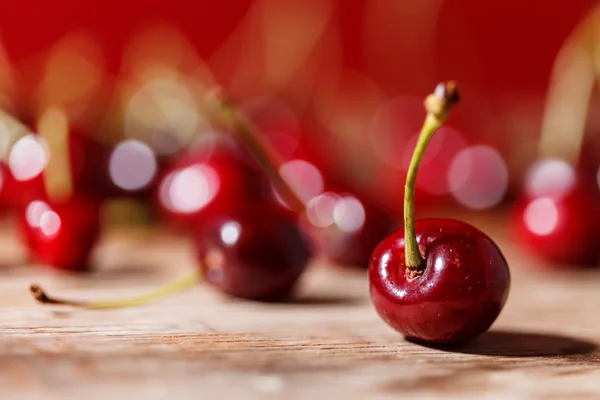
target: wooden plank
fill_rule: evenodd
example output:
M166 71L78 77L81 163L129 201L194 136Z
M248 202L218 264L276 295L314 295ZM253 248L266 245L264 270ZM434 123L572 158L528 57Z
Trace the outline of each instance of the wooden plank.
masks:
M203 285L159 303L130 309L95 311L36 305L26 292L29 284L37 281L53 292L75 297L97 298L143 292L195 265L189 241L158 231L116 231L106 234L95 256L98 270L88 276L68 275L23 263L23 252L10 228L0 230L0 384L1 399L116 399L281 398L287 399L341 397L348 399L427 398L460 399L600 399L600 319L600 270L578 271L550 271L515 248L502 228L503 215L475 219L475 224L490 233L500 243L512 267L513 283L507 306L491 331L466 348L451 351L429 348L407 342L378 319L369 302L365 272L338 269L316 262L303 280L297 302L285 304L260 304L226 298Z

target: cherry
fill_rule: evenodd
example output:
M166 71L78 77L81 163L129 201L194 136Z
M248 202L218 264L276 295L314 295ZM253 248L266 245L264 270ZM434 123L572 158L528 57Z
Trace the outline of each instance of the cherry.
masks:
M597 238L600 233L600 197L595 180L574 168L566 160L551 158L538 161L531 169L526 179L523 197L515 203L512 220L513 230L519 244L532 254L551 263L543 265L592 265L598 262Z
M39 124L40 136L45 139L46 147L40 144L39 138L23 137L29 141L18 143L13 147L11 169L19 171L20 177L33 176L34 181L41 180L44 193L38 195L25 204L20 213L20 222L21 234L33 257L36 261L66 270L84 270L89 267L88 262L90 254L99 236L100 228L100 203L97 199L74 192L72 166L72 160L70 156L68 119L65 113L57 108L50 108L43 115ZM21 158L13 156L28 148L37 150L25 153L26 157L23 163L17 162ZM41 165L42 172L37 172ZM36 173L42 176L38 179Z
M309 244L298 228L292 215L277 205L265 201L255 204L249 203L245 205L211 217L197 232L195 239L196 251L205 280L225 293L240 298L263 301L277 301L286 299L292 294L298 280L307 265L311 253Z
M64 270L87 270L89 266L89 257L98 239L100 230L100 206L98 201L89 198L79 197L73 197L57 202L45 200L34 200L28 203L21 211L19 217L21 235L28 247L33 258L38 262Z
M502 310L508 295L510 284L510 275L506 259L492 239L476 228L464 222L448 219L428 219L414 222L414 192L418 167L429 141L435 132L447 117L450 109L459 101L457 86L453 82L439 85L433 94L426 98L425 105L428 113L407 174L404 210L404 229L396 232L384 239L374 250L369 267L370 294L374 307L383 320L406 337L414 341L441 345L460 344L474 338L488 329Z
M168 220L178 226L190 228L200 223L210 214L235 207L237 202L266 197L267 183L266 177L244 157L242 149L237 142L222 138L210 138L211 142L191 149L177 158L172 164L167 167L158 180L155 190L154 199L158 212Z

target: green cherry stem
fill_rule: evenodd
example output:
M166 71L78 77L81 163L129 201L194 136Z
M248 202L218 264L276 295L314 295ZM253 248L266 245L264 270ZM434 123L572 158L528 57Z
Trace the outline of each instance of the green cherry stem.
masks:
M46 304L64 305L92 309L98 309L121 308L144 305L183 291L190 288L201 279L201 275L200 271L196 269L148 293L137 296L107 300L85 301L81 301L55 297L48 295L39 285L35 284L30 286L30 291L33 296L39 303Z
M460 99L457 86L455 82L448 82L446 83L441 83L436 87L435 91L426 98L424 103L427 114L409 165L405 185L404 208L405 250L405 261L408 274L411 278L422 274L424 269L423 262L424 260L419 251L415 229L415 204L414 200L417 175L420 163L425 153L427 147L431 139L447 118L451 109L458 103Z

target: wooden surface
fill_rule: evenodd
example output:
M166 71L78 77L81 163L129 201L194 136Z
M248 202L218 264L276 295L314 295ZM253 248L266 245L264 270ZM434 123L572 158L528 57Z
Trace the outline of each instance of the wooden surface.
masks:
M112 232L105 235L95 255L98 271L87 277L69 276L22 263L22 254L12 231L5 227L0 236L0 312L0 399L145 399L323 399L328 398L367 399L600 399L600 299L600 271L549 272L518 251L502 231L502 215L472 221L497 240L511 263L513 282L508 304L490 332L466 348L446 352L409 343L385 325L370 307L365 273L344 271L316 264L304 280L297 303L265 305L228 299L202 286L157 304L128 309L96 311L44 306L34 303L26 289L31 282L39 282L54 294L95 298L144 292L195 264L188 242L156 232Z

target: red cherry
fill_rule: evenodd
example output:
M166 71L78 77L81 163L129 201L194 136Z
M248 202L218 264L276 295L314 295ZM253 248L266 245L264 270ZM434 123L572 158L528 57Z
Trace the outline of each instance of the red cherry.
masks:
M167 168L159 179L155 189L155 202L159 213L178 226L187 227L192 227L212 213L229 209L236 206L240 201L265 197L267 182L266 177L243 158L236 144L219 142L216 147L195 149L188 153L181 156Z
M28 203L21 211L19 219L21 234L33 258L38 262L65 270L87 270L89 266L89 257L98 239L100 231L100 206L96 200L82 197L72 197L67 200L59 202L52 202L44 200L34 200Z
M528 175L523 196L517 202L513 211L513 229L518 243L538 257L551 263L546 265L589 265L598 263L597 238L600 234L600 196L596 182L580 171L575 169L566 162L558 159L545 159L535 164Z
M385 321L408 338L431 343L443 344L464 342L487 330L496 319L503 307L508 296L510 277L506 260L492 240L482 232L470 225L460 221L445 219L426 219L415 222L417 241L424 260L425 267L422 274L411 279L405 263L405 248L404 231L400 230L386 238L374 251L369 271L371 297L376 310Z
M279 206L265 202L253 204L250 203L240 208L236 208L212 217L198 229L195 238L195 243L197 254L205 281L232 296L254 300L267 301L276 301L286 299L292 294L298 280L307 265L311 254L309 245L298 228L292 215L283 210Z
M510 286L510 274L506 260L497 246L487 235L467 223L448 219L428 219L414 222L414 199L416 179L420 161L431 138L447 117L450 110L459 100L457 89L453 82L438 86L433 94L427 97L425 104L428 114L413 155L407 175L404 211L405 224L404 229L390 235L379 244L373 253L369 267L370 292L373 304L383 320L406 337L416 341L437 344L459 344L472 339L488 329L496 319L505 304Z

